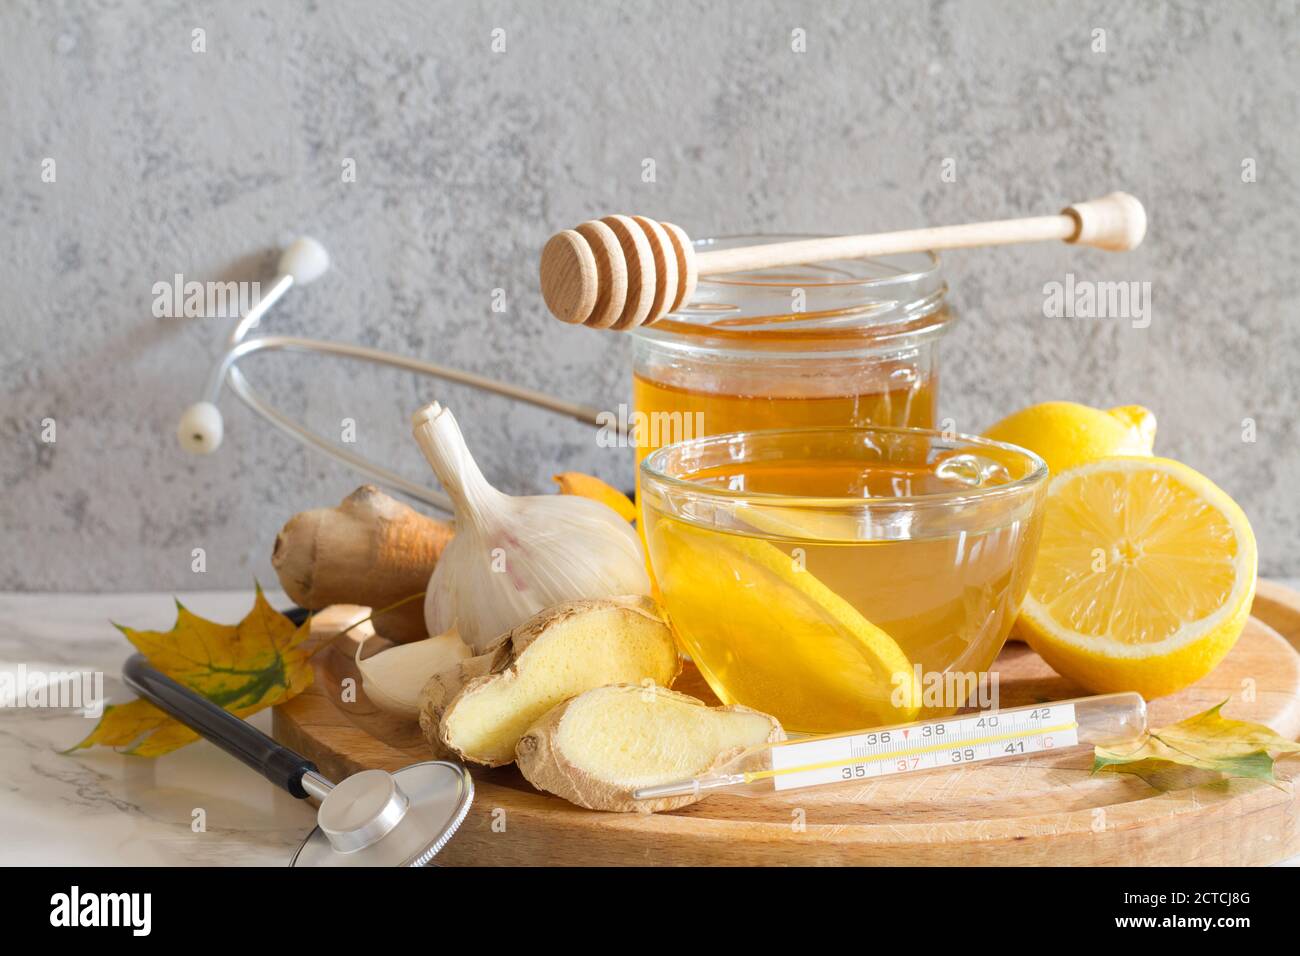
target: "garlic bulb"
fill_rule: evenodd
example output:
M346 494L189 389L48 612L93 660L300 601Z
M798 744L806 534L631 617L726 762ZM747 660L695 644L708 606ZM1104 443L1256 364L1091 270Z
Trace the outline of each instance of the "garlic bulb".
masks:
M512 497L499 492L486 481L470 453L452 413L434 402L413 415L413 434L455 507L456 534L442 553L428 585L424 618L431 634L441 633L455 622L462 638L479 655L499 636L547 607L572 600L650 594L650 584L639 539L632 526L604 504L585 498L562 495Z
M358 647L355 662L362 676L363 689L370 700L382 710L412 720L418 719L420 692L431 677L457 666L460 661L471 656L471 650L454 629L420 641L397 645L364 659L360 657L365 641Z

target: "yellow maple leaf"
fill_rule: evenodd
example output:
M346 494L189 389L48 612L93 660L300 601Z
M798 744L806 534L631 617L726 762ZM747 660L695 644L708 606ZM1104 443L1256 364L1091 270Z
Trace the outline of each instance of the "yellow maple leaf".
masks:
M630 522L636 519L637 514L635 505L626 495L596 477L578 472L568 472L551 476L558 485L562 494L575 495L595 500L611 508L625 520Z
M170 631L138 631L118 625L118 629L160 671L237 716L244 717L295 696L310 685L314 677L309 654L303 645L310 635L310 619L299 626L270 606L258 585L252 610L236 625L223 625L195 615L177 601L177 621ZM143 699L107 707L94 731L71 750L99 745L115 747L137 756L160 756L196 740L199 736Z
M1285 754L1300 752L1300 743L1286 739L1265 725L1224 717L1220 712L1226 700L1209 709L1170 726L1151 731L1132 744L1117 748L1095 747L1093 772L1108 771L1131 773L1142 777L1159 789L1170 788L1157 782L1154 776L1173 766L1215 772L1231 777L1253 778L1275 783L1274 760L1269 751Z

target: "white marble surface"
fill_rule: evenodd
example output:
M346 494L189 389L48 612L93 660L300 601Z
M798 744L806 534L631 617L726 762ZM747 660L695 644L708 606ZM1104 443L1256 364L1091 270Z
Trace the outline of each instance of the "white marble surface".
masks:
M95 722L70 710L0 709L0 865L283 865L314 824L314 808L289 796L203 740L158 760L128 757L100 747L67 755L60 752L84 738ZM109 623L114 621L140 628L167 629L175 620L170 594L0 594L0 670L18 667L102 671L109 703L132 699L118 676L131 648ZM181 593L178 598L196 614L227 622L237 621L251 605L250 591ZM190 825L197 807L206 812L206 831L195 833ZM270 714L256 715L253 724L269 732ZM267 592L275 606L288 604L279 592ZM1300 578L1285 583L1300 588Z
M71 710L0 709L0 865L285 865L299 842L314 825L314 807L284 793L204 740L157 760L128 757L101 747L61 754L88 734L96 722ZM0 668L16 667L103 671L109 704L133 698L120 679L121 665L133 650L109 622L141 628L169 629L175 618L170 594L0 594ZM195 613L224 622L236 622L251 606L250 591L179 593L180 600ZM193 832L191 824L196 807L206 811L206 832ZM255 715L253 723L269 733L270 713ZM276 607L289 604L281 593L267 593Z

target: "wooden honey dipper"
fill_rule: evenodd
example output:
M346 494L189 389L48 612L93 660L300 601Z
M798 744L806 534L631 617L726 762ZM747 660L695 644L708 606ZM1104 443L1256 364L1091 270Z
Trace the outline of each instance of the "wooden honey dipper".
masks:
M592 327L626 330L652 323L687 303L694 292L698 277L836 259L854 259L908 252L1056 240L1119 252L1133 249L1143 240L1147 220L1142 204L1130 194L1115 191L1106 196L1070 206L1057 215L964 224L873 234L818 238L696 253L686 233L679 226L638 216L613 215L552 235L543 249L540 264L541 289L548 308L560 321Z

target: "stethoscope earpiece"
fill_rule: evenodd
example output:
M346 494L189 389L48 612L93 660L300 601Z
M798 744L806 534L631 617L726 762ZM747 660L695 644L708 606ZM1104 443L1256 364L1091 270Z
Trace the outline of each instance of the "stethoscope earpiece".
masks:
M329 253L320 242L310 237L300 237L288 246L283 252L278 262L278 274L291 276L296 284L305 285L313 282L329 270L331 263Z
M224 428L218 401L225 385L252 411L288 435L381 484L450 515L453 509L449 499L319 435L274 407L252 387L238 365L240 360L259 351L296 351L358 359L426 375L498 394L598 427L617 427L620 436L626 435L623 424L612 425L599 408L560 400L544 393L470 373L366 347L291 336L246 336L293 285L305 285L321 277L331 266L330 254L318 240L303 236L290 244L279 257L277 278L232 329L224 351L211 370L202 399L185 410L177 426L177 438L184 451L202 456L214 452L222 443Z

